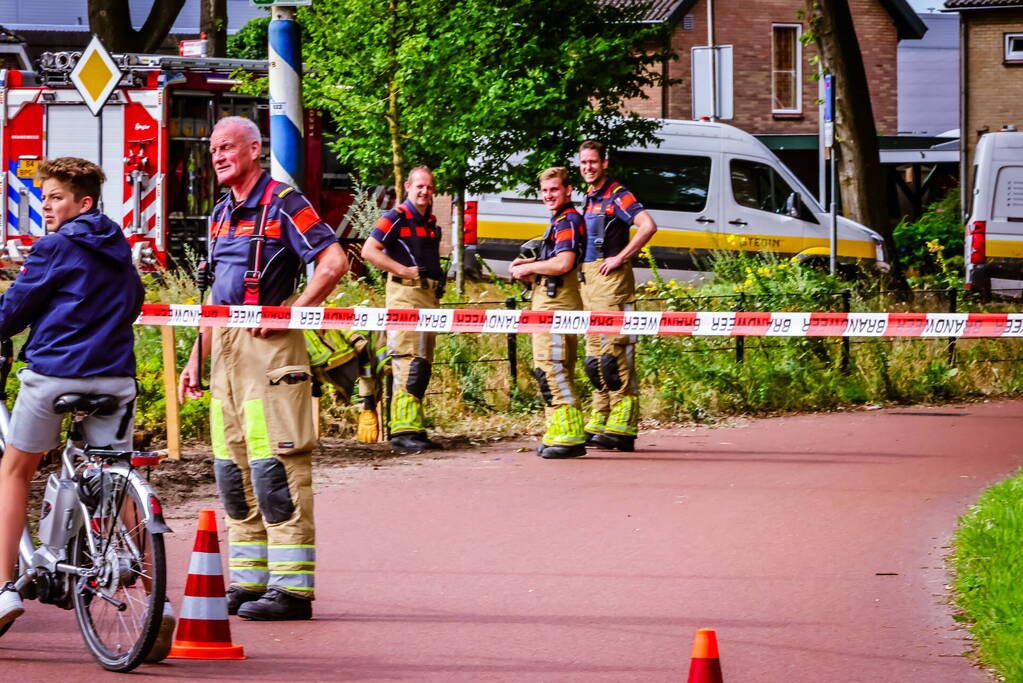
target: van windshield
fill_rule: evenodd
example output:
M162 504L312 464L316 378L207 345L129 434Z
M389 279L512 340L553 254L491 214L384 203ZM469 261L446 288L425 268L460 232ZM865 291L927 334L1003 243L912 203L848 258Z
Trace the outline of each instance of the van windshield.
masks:
M611 175L632 192L646 209L653 209L692 212L702 212L706 206L710 181L711 161L710 157L636 152L623 152L613 155Z

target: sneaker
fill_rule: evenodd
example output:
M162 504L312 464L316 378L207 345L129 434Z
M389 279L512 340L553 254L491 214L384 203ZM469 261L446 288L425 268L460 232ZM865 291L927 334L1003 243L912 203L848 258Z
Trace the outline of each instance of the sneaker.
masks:
M258 600L262 597L263 593L243 588L236 585L231 585L228 589L226 593L228 608L228 614L233 615L237 614L239 607L245 603Z
M8 582L0 586L0 628L5 627L12 622L18 617L24 613L24 608L22 599L13 582Z
M311 601L280 589L270 588L257 600L245 603L238 610L238 616L245 619L264 621L293 620L306 620L312 618Z
M165 659L169 654L173 642L176 625L176 620L170 600L166 600L164 604L163 613L157 638L144 661L148 663L156 663Z
M593 440L594 445L598 448L608 450L616 450L624 452L633 452L635 449L635 441L636 437L613 434L604 432L606 433L594 435Z
M546 459L559 459L579 457L586 455L586 450L585 445L581 444L569 446L565 445L550 445L542 444L537 447L537 455Z

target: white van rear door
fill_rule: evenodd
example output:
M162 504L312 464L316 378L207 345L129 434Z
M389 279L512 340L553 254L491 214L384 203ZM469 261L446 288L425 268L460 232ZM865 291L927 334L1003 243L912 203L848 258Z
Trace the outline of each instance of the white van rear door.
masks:
M722 194L724 221L721 227L726 248L736 248L746 251L758 251L774 253L780 256L792 256L803 251L805 232L811 223L817 223L816 217L803 206L799 218L788 215L786 206L789 198L796 191L772 165L763 160L744 157L726 156L725 190Z

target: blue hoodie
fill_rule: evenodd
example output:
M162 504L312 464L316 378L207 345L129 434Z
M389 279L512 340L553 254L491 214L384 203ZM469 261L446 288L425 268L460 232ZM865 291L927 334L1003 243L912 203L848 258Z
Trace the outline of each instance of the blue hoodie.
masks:
M133 324L141 308L144 292L140 278L131 260L131 250L119 226L97 210L93 209L62 224L58 230L36 241L17 278L0 299L0 337L10 337L31 326L31 332L21 351L21 357L34 372L55 377L134 376L136 369L134 350Z

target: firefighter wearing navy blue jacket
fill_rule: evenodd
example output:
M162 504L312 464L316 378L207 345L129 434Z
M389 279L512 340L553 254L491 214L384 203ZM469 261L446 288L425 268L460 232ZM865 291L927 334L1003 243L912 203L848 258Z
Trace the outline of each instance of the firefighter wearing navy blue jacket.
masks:
M215 473L226 514L230 548L228 610L244 618L258 620L310 619L314 588L315 552L311 458L316 441L312 411L310 363L302 330L217 328L210 335L204 329L202 350L196 346L181 376L180 400L203 395L198 382L200 360L212 350L210 416ZM329 295L349 265L334 234L299 191L273 180L259 166L261 139L259 128L245 117L230 117L219 120L209 139L216 179L230 190L214 208L211 223L210 257L214 279L209 302L216 305L270 305L317 306ZM295 297L298 280L307 262L316 262L315 271L301 294Z
M378 221L363 247L362 258L387 273L386 306L392 308L420 309L437 307L445 285L445 273L441 266L439 253L441 232L432 213L432 205L435 188L432 171L424 165L411 170L404 186L407 198L401 205L386 212ZM394 389L391 405L390 427L392 447L402 451L411 452L440 448L439 444L427 438L422 401L431 377L436 333L412 331L388 331L388 350L391 357Z
M511 277L532 283L532 309L551 311L565 310L577 311L582 309L578 271L585 239L582 217L572 204L568 170L563 167L552 167L539 174L541 199L552 215L548 229L544 233L535 258L521 257L511 261ZM533 334L534 373L546 405L546 429L536 453L543 458L565 458L585 455L583 419L574 380L578 341L577 334Z
M633 311L635 296L635 283L630 258L646 245L657 229L654 220L629 190L607 176L608 159L602 143L590 140L582 143L579 150L581 175L589 186L583 213L586 223L586 246L582 267L583 277L582 295L587 311ZM585 371L594 387L590 416L586 425L587 443L603 448L632 451L638 431L639 409L638 382L635 373L635 337L630 335L588 335L586 342ZM630 238L630 224L636 228L635 235Z
M17 278L0 299L0 337L9 338L29 327L32 331L21 349L21 358L28 364L17 373L21 382L11 419L0 471L0 630L23 612L22 601L12 582L19 537L24 527L30 482L44 453L58 446L63 415L53 412L54 399L64 393L105 394L117 396L119 409L112 416L90 416L81 425L89 446L127 450L132 449L132 418L136 392L133 324L143 302L144 290L131 258L131 250L119 226L96 209L105 175L97 165L82 159L65 157L43 162L37 172L42 185L42 214L48 233L36 241Z

